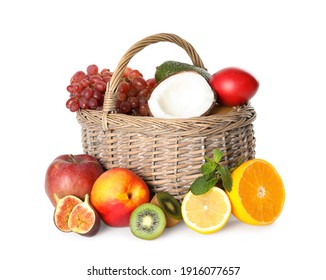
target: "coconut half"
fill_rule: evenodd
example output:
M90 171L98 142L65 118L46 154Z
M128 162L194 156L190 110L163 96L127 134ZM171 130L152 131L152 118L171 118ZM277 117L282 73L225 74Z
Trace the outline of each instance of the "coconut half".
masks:
M198 73L193 71L184 71L172 75L160 82L152 92L148 102L149 109L153 117L162 118L188 118L201 116L207 114L214 105L215 103L216 95L205 78Z

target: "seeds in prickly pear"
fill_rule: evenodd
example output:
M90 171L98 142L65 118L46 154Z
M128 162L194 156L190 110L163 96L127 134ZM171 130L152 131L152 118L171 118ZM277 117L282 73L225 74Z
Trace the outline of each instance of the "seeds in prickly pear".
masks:
M70 230L76 233L86 236L93 236L99 231L100 227L100 218L98 214L95 210L91 205L89 201L89 196L90 195L86 194L84 202L77 205L73 208L69 216L68 222L68 226Z
M75 196L71 195L64 196L63 198L58 198L58 196L54 195L56 201L56 205L54 213L54 222L57 228L62 231L65 232L71 232L71 230L68 226L68 220L71 213L74 207L79 204L82 203L82 200Z

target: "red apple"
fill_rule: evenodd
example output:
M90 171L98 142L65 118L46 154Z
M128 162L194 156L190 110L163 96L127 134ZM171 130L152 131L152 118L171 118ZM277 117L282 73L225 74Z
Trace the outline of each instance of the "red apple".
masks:
M90 197L91 203L105 223L110 226L119 227L129 226L130 215L135 208L141 204L149 202L150 198L150 192L146 183L136 174L132 171L126 168L113 168L104 172L95 182L92 189Z
M95 181L104 171L99 161L92 156L85 154L78 155L62 155L56 158L49 166L46 172L45 183L45 190L53 205L57 205L54 196L55 193L60 198L69 195L73 195L79 197L80 199L84 199L85 195L90 193L93 185Z
M249 101L256 93L258 89L259 85L258 81L249 73L241 69L233 67L228 67L230 68L225 68L213 74L210 79L209 82L216 94L218 103L221 105L230 106L238 106L243 104Z

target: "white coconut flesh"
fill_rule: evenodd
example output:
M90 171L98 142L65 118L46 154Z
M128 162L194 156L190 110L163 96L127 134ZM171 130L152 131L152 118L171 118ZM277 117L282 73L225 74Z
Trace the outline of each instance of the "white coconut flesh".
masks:
M153 91L148 101L149 109L153 117L162 118L185 118L196 117L204 115L210 110L215 102L215 94L211 87L205 78L196 72L189 71L185 71L173 75L160 82Z

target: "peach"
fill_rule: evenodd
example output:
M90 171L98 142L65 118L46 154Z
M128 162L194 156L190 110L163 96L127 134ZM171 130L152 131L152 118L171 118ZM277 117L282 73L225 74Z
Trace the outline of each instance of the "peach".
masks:
M135 208L141 204L149 202L150 198L150 191L145 181L132 171L126 168L113 168L106 171L98 177L93 186L90 196L91 203L102 219L108 226L119 227L129 226L130 215Z

